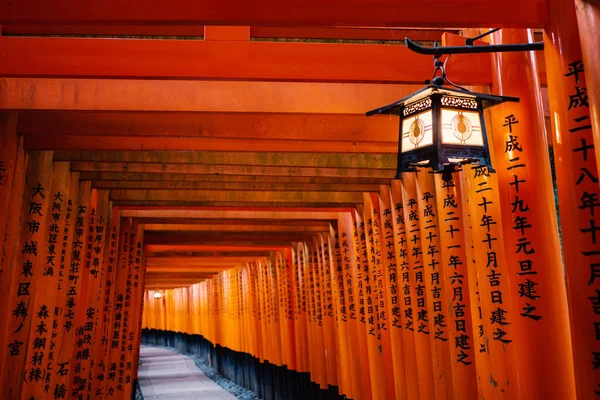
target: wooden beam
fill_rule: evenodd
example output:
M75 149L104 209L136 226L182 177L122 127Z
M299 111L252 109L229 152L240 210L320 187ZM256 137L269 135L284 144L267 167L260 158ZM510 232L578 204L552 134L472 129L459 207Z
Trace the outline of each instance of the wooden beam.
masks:
M189 235L179 233L176 235L169 233L149 232L145 239L145 243L149 244L180 244L184 245L203 244L261 244L284 245L289 243L308 240L313 235L309 233L275 234L268 235L263 233L258 234L246 233L207 233L201 234L197 233Z
M165 173L170 174L176 174L221 175L287 177L303 177L311 179L315 177L326 178L393 179L396 171L395 164L393 168L389 167L385 169L347 168L305 167L258 166L240 165L181 164L157 163L98 162L72 162L71 171L104 172L121 172L151 174ZM60 158L69 158L64 155Z
M164 276L157 277L151 276L147 276L145 281L149 284L158 283L183 283L192 284L204 279L209 278L215 274L199 274L196 276L182 277L172 276L174 277Z
M253 256L241 256L233 255L235 256L207 257L198 257L176 256L170 255L172 256L158 257L154 256L148 257L147 262L148 267L172 265L183 266L216 266L250 262L254 261L257 257Z
M136 218L136 223L149 225L156 224L169 226L170 225L177 225L181 226L188 225L199 225L222 226L243 226L266 227L278 227L293 228L312 227L322 229L329 229L330 225L330 221L302 219L304 220L282 219L254 219L248 220L230 219L222 218L218 219L204 218L187 218L183 219L179 218Z
M347 82L419 84L429 77L432 68L430 56L417 54L403 46L393 45L302 43L290 42L165 40L74 38L0 36L0 76L11 77L114 78L183 79L225 79L306 82ZM472 84L485 85L490 82L490 65L485 63L489 58L458 55L452 58L452 80L459 84Z
M123 3L118 0L89 1L84 4L73 0L66 0L56 3L50 3L40 0L23 0L0 4L0 24L33 23L49 24L58 23L101 25L123 24L138 25L156 24L165 25L189 24L193 23L212 25L311 26L458 26L486 27L492 26L505 27L542 27L548 20L548 3L538 0L527 1L507 0L501 2L473 0L452 1L384 0L374 3L357 0L346 1L342 3L331 1L308 0L300 2L288 0L265 0L257 4L239 0L208 1L176 0L167 3L157 0L147 0L142 5L135 2Z
M191 208L196 207L217 208L230 207L245 208L270 209L284 207L289 207L304 208L308 207L317 208L330 208L335 207L354 208L357 203L335 202L317 203L309 201L305 202L285 201L272 201L260 202L239 200L241 201L224 201L220 200L214 201L180 200L119 200L114 202L114 205L120 207L140 207L147 206L164 207L179 206Z
M146 279L158 280L163 279L167 280L168 279L177 279L175 278L184 279L196 279L199 277L204 278L209 277L214 274L207 273L193 272L174 272L170 273L154 272L147 272Z
M195 267L187 266L182 267L175 265L170 265L166 266L155 266L147 271L150 273L189 273L191 272L198 273L215 274L222 271L230 268L232 266L211 266L213 267L199 266Z
M343 183L299 183L295 182L289 183L267 182L183 182L176 181L172 182L166 181L132 181L122 180L120 181L92 181L92 187L100 189L114 189L137 190L143 189L166 190L204 190L211 191L215 190L224 191L288 191L301 190L305 191L348 192L366 192L371 191L375 192L379 190L377 184L355 184L351 182Z
M318 152L341 153L397 153L397 143L389 142L346 142L324 141L268 140L203 138L186 138L180 137L174 138L152 137L129 137L106 135L91 136L87 137L75 134L25 134L24 147L28 150L125 150L194 151L236 151L240 149L259 148L266 151L281 152Z
M248 210L202 208L194 209L170 207L150 208L152 207L137 207L133 208L121 208L121 215L125 218L129 217L134 218L179 218L188 219L192 218L215 219L237 219L242 220L265 219L321 220L333 221L338 219L338 212L349 212L353 209L329 209L323 210L306 208L299 210L289 210L284 209L276 210Z
M254 38L282 38L305 39L335 39L358 40L395 41L404 41L406 36L416 41L441 41L441 35L449 29L425 29L415 28L411 29L401 28L372 28L360 27L356 28L346 27L283 27L257 26L250 28L250 35ZM456 29L450 29L451 32L458 33Z
M275 202L287 202L296 203L300 202L309 203L362 203L362 193L358 192L328 192L314 191L316 192L304 191L301 187L294 191L246 191L198 190L152 190L118 189L111 190L111 200L116 202L125 200L142 201L166 201L174 203L183 202L200 202L204 201L223 202L256 202L260 203Z
M170 274L164 274L161 276L152 276L150 275L146 277L146 281L151 284L154 283L180 283L178 282L187 283L195 283L203 279L208 278L215 274L199 274L196 276L185 276L181 277Z
M192 285L187 284L183 284L163 283L151 283L153 284L149 284L145 285L145 290L161 290L174 289L184 287L188 287Z
M271 246L259 245L242 245L238 246L234 245L212 244L191 245L185 244L186 245L163 244L145 244L146 249L150 252L170 252L174 251L181 252L192 252L215 251L273 251L289 249L291 246L277 246L269 245Z
M178 174L172 173L144 173L122 172L84 171L80 173L80 180L84 181L91 180L97 184L101 185L108 181L115 182L123 182L122 185L128 185L123 181L143 181L153 185L167 184L176 186L179 185L207 183L211 184L216 183L246 184L255 183L288 184L315 184L319 184L344 185L349 188L353 185L364 185L369 186L374 185L389 184L389 178L354 178L341 176L337 177L320 177L286 176L242 175L229 175L215 174L209 175L182 173Z
M391 103L419 89L422 85L367 84L288 82L208 81L172 80L69 79L41 78L2 78L0 82L0 108L19 110L142 111L270 113L351 114L364 115L365 111Z
M286 226L254 225L250 224L246 225L238 224L233 225L195 224L146 224L143 228L147 231L182 231L201 232L205 231L216 232L288 232L329 232L330 228L329 226Z
M330 27L287 27L253 26L249 30L251 38L283 38L306 39L335 39L358 40L403 41L406 36L416 41L440 41L442 33L448 29L362 28ZM18 24L2 26L3 35L24 35L35 36L48 35L52 36L59 35L66 35L81 36L85 35L106 36L150 36L198 38L204 37L204 25L100 25ZM454 33L458 33L458 30L449 30Z
M259 114L185 113L181 114L161 113L127 113L25 112L20 116L18 130L25 135L25 148L30 150L43 149L70 150L181 150L228 151L259 148L264 151L285 152L330 152L397 153L397 118L368 118L363 115L339 115L305 114L301 115Z
M268 257L270 253L270 250L241 250L236 248L226 251L180 251L176 250L166 251L156 251L148 252L148 256L155 257L228 257L232 256L260 258L261 257Z
M56 151L54 157L54 161L84 161L130 163L197 164L226 165L288 166L293 167L313 167L317 166L327 168L390 169L396 169L397 156L393 154L352 154L348 155L309 153L295 153L283 155L271 152L247 152L242 151L238 153L226 152L189 152L177 151L167 152L145 151Z
M392 142L398 144L398 118L369 118L364 115L346 114L304 114L210 113L175 113L121 112L108 112L26 111L20 113L17 128L18 133L53 134L66 134L82 136L94 136L88 140L96 140L95 136L114 136L122 140L128 137L190 138L253 139L271 139L302 140L320 142L336 141L349 142Z

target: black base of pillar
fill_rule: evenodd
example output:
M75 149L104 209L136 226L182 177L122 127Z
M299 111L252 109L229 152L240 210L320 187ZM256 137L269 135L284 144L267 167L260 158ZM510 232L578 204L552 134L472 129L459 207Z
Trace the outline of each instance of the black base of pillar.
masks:
M260 398L266 400L342 400L348 398L339 394L338 386L330 386L326 389L321 389L318 384L311 381L309 373L290 370L285 366L278 366L267 362L263 362L249 354L235 351L219 345L214 345L202 336L169 331L150 329L142 329L142 344L157 345L171 347L181 352L195 355L205 360L210 367L217 373L235 383L253 392Z

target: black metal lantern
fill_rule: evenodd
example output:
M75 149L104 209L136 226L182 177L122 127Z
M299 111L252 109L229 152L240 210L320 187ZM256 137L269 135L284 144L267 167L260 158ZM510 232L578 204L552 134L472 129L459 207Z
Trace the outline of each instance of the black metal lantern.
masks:
M518 102L518 98L475 93L461 88L449 88L436 84L444 81L439 79L408 96L392 104L367 112L367 116L378 114L390 114L400 117L398 161L396 180L402 172L415 171L415 167L431 167L436 172L444 172L448 174L455 170L457 166L468 163L478 163L493 172L485 126L483 110L487 108L507 101Z

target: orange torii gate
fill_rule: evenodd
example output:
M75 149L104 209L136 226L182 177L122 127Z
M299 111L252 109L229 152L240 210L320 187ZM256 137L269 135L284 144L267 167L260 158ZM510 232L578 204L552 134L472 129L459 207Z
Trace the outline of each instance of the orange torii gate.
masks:
M216 3L177 0L166 5L153 0L141 7L107 2L49 4L35 0L0 5L0 153L0 292L6 303L0 310L0 397L13 399L72 398L129 398L135 382L142 326L148 343L167 344L209 359L217 371L267 398L433 399L440 398L592 398L600 394L600 358L598 210L598 137L600 130L597 36L599 5L567 0L420 2L413 0L370 2L355 0L340 4L310 0L300 4L268 0L259 6L233 0ZM400 35L461 45L458 26L507 28L491 37L493 44L530 41L525 28L543 29L544 54L457 55L448 63L449 76L460 85L490 87L491 92L519 96L521 103L500 106L487 114L494 172L470 165L445 181L422 170L392 181L397 153L397 120L384 116L366 120L364 112L413 92L426 77L432 60L396 44L354 43L315 43L313 39L398 40ZM155 39L51 37L45 35L140 35ZM542 114L540 84L549 87L549 125ZM547 141L552 142L557 178L551 176ZM554 202L553 178L558 188L559 221Z

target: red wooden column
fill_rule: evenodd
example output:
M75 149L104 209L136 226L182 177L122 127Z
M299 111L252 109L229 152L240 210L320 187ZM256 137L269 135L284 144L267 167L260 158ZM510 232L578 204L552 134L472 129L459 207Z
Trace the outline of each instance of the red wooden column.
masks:
M421 246L422 239L419 218L418 200L416 186L416 175L412 173L404 173L401 182L402 214L404 219L406 240L408 255L408 267L410 272L411 294L410 302L404 304L409 305L407 316L408 322L413 322L415 345L418 380L419 395L421 399L435 399L435 390L432 360L432 348L430 338L431 334L429 326L428 310L426 302L424 264Z
M390 186L381 185L379 195L371 194L372 202L378 201L380 224L380 245L381 259L384 269L385 285L383 291L387 307L386 313L387 325L389 332L393 370L393 377L396 399L409 399L408 395L409 391L407 387L406 369L404 351L415 351L411 348L403 349L403 329L402 300L402 285L400 279L401 274L400 267L397 262L398 257L396 253L396 241L394 233ZM416 380L410 383L416 387ZM407 334L414 334L410 330Z
M89 217L89 224L85 234L86 242L82 265L81 286L80 291L82 299L76 313L75 332L76 336L75 349L75 360L79 364L78 368L81 372L81 379L87 381L80 393L92 396L91 388L94 377L92 372L97 360L94 356L97 344L97 325L102 308L100 303L101 297L100 289L102 276L102 262L104 250L104 239L106 234L109 202L107 191L93 189L91 193L91 199Z
M63 332L63 354L70 354L71 360L69 372L69 379L68 392L70 396L76 396L85 389L87 382L87 376L81 369L81 364L89 355L82 352L76 346L77 335L76 316L81 307L85 307L85 295L82 291L83 273L85 266L85 251L87 244L87 235L89 227L92 189L90 181L79 183L79 200L72 211L75 215L75 221L72 227L73 231L70 262L65 269L63 285L66 293L64 304L60 305L63 322L62 326Z
M599 142L594 140L588 103L580 101L579 93L587 92L587 78L600 73L596 64L589 67L583 62L575 5L571 0L552 0L551 4L551 22L545 31L545 49L552 130L549 135L553 142L565 268L567 280L567 293L569 301L570 321L577 391L577 396L583 398L600 394L600 284L600 240L588 233L589 226L600 226L600 212L594 210L600 206L596 151L594 153L594 141L597 149ZM581 42L589 44L593 39L588 32ZM581 3L577 7L592 8Z
M472 298L469 288L469 279L468 266L470 262L467 256L467 243L465 239L465 232L462 200L459 195L460 191L460 180L451 180L445 181L437 174L434 178L436 195L438 230L440 234L440 242L441 266L446 294L446 300L451 311L448 314L448 330L450 345L450 357L452 373L454 395L455 399L474 399L478 398L475 362L474 337L477 331L473 329L470 309L476 299Z
M371 303L367 302L368 309L372 307L374 314L375 333L377 341L376 357L381 357L384 369L379 373L378 380L384 384L386 399L396 399L394 377L394 366L390 335L390 324L387 300L385 291L387 287L385 275L386 273L381 249L382 243L382 226L379 208L379 195L375 193L363 193L364 209L363 213L365 222L365 233L367 248L367 260L369 264L370 280L369 280L372 298Z
M37 284L42 274L42 264L45 259L43 242L46 237L47 225L50 216L47 211L51 200L50 189L52 174L52 152L43 151L31 153L25 183L25 187L20 215L19 238L16 244L16 250L8 265L11 276L10 287L5 287L3 282L3 293L7 294L4 307L8 307L9 315L3 327L2 345L8 348L4 355L0 394L0 398L20 398L24 375L27 369L47 363L47 358L43 359L40 350L34 359L32 354L27 354L27 348L31 340L30 327L37 311L33 307Z
M515 341L516 337L514 320L517 316L509 294L512 287L509 279L510 271L504 250L503 225L497 175L489 172L487 167L464 166L464 175L466 175L464 197L469 199L469 210L471 230L473 240L474 270L477 277L479 300L482 323L478 328L479 356L477 360L480 364L478 368L480 392L493 398L516 398L518 391L518 371L516 367ZM478 304L471 299L471 308ZM471 281L470 286L475 284Z
M394 239L398 277L400 320L402 328L401 338L402 356L407 386L405 390L407 399L419 398L419 372L417 366L417 355L415 345L415 317L413 311L413 294L415 289L411 283L415 280L411 275L409 260L410 256L408 249L407 234L402 201L402 189L400 180L393 180L388 195L384 194L386 190L382 190L382 197L390 197L391 217Z
M99 360L93 357L97 354L101 345L101 322L104 302L103 301L103 294L107 272L104 268L104 261L110 226L110 209L109 192L104 190L98 190L95 199L95 217L93 231L90 225L87 250L86 255L86 268L89 268L89 278L87 298L87 305L80 324L84 326L84 335L89 335L89 346L90 357L88 369L88 392L91 397L95 396L92 383L99 378L93 375Z
M316 240L312 241L314 242L307 245L308 256L307 259L307 273L309 285L309 292L311 306L310 310L311 312L309 336L309 342L312 342L312 350L311 359L312 363L311 376L316 383L319 384L321 389L327 389L327 367L325 355L325 343L323 331L323 324L321 282L318 259L318 253L316 244ZM271 318L270 313L266 312L269 324ZM267 310L270 310L269 303L269 299L267 295Z
M453 194L459 199L456 203L457 209L461 209L461 214L465 249L465 256L467 261L464 266L469 281L464 285L468 287L470 301L467 307L472 324L472 330L471 343L473 347L474 365L476 371L477 391L479 398L490 398L493 385L490 382L489 336L484 335L487 326L489 335L490 329L487 306L485 316L481 300L481 292L488 286L483 282L489 282L487 277L483 274L479 277L478 267L487 269L492 267L487 265L488 249L484 249L486 253L476 252L476 242L482 241L474 235L473 225L481 225L481 220L475 220L472 205L477 204L476 197L468 194L469 184L468 175L470 170L464 169L459 174L459 178L453 177L457 189ZM486 182L481 182L482 186L486 187ZM482 249L483 242L478 247ZM479 207L485 205L480 203Z
M142 268L144 226L134 223L132 229L132 237L130 243L127 280L126 299L129 298L127 329L127 333L123 335L125 353L124 380L124 393L131 393L133 380L137 377L133 372L137 372L137 350L139 349L141 336L140 325L142 306L143 282L145 272Z
M329 235L325 236L322 232L316 239L318 252L317 258L319 263L321 290L321 295L323 322L324 344L328 385L339 386L340 382L339 376L341 373L338 368L339 350L336 345L337 340L336 335L336 330L334 324L334 319L335 315L333 305L331 262Z
M582 60L586 70L586 83L585 87L582 85L575 88L574 99L582 104L585 103L589 106L590 122L591 123L594 137L596 159L600 159L600 53L598 50L600 47L600 38L598 34L600 30L600 5L598 1L574 0L579 32L579 37L581 44ZM556 23L560 17L555 11L559 0L554 0L550 2L551 6L551 26ZM569 43L572 47L578 47L573 43ZM566 15L571 15L568 10ZM600 168L597 173L600 175ZM562 12L565 8L560 8Z
M102 274L100 292L101 297L96 336L96 345L93 349L94 364L91 370L92 375L91 388L92 395L96 397L101 397L106 395L105 388L108 376L108 360L110 347L109 338L112 333L108 331L112 325L112 310L114 299L118 242L120 227L120 211L114 209L110 201L108 207L107 228L101 268Z
M421 246L424 268L424 277L427 303L432 356L432 364L434 376L436 398L453 398L452 377L453 368L451 366L452 362L450 358L449 325L451 320L448 316L448 298L444 281L446 270L442 268L440 237L440 230L437 218L438 213L436 201L436 195L433 176L429 171L421 170L416 173L416 187L418 218L421 231Z
M18 113L14 112L0 112L0 264L4 258L4 239L7 226L6 224L13 185L13 178L18 157L20 140L16 130ZM3 278L3 269L0 267L0 282ZM4 350L2 348L0 355Z
M346 292L347 288L345 284L344 270L342 256L340 234L332 229L331 234L333 245L331 269L332 281L332 292L334 301L335 313L336 342L338 349L338 369L340 372L340 393L345 395L350 398L358 398L354 393L352 374L354 371L350 356L348 330L348 297ZM347 255L348 243L346 240L346 246L345 250Z
M35 311L29 333L30 339L27 348L27 354L45 354L40 364L34 364L25 371L25 382L22 393L22 398L42 398L46 395L52 395L59 398L66 394L66 385L56 382L56 378L68 372L68 363L57 362L58 352L55 356L55 350L58 342L62 342L63 337L62 333L54 329L57 304L58 286L60 285L59 266L66 244L63 239L66 221L71 180L70 165L64 162L54 163L51 187L47 194L50 198L50 203L45 212L50 216L44 236L44 247L37 250L42 253L44 257L42 261L32 308Z
M0 117L0 296L6 299L9 295L9 291L12 278L12 268L10 262L16 250L16 243L19 236L20 218L25 178L26 162L26 154L22 146L22 140L18 136L16 131L17 113L1 112ZM4 329L0 327L0 372L3 368L4 355L8 348L8 343L3 342L4 334ZM0 307L0 321L6 321L9 314L9 307Z
M352 217L351 213L340 213L338 219L338 228L340 239L340 259L343 271L344 287L346 301L345 307L348 347L348 357L353 360L350 364L351 370L350 374L353 393L356 400L370 399L370 375L362 372L361 366L368 365L368 352L366 342L366 330L364 326L364 313L362 317L359 312L360 304L358 282L358 277L360 261L355 244L355 239ZM340 312L343 319L345 314Z
M139 354L141 342L142 318L144 308L146 304L144 293L145 289L147 250L144 250L143 239L144 230L143 226L139 226L137 235L138 241L136 242L134 272L133 277L134 293L139 299L137 303L137 308L134 312L133 317L132 327L137 330L136 336L134 338L134 342L133 369L131 373L132 379L137 379L139 363ZM192 323L191 327L192 333L198 333ZM196 311L191 317L194 321L197 318ZM191 291L196 292L196 284ZM193 294L189 298L194 299Z
M355 218L357 241L357 267L361 269L358 275L359 282L359 313L361 317L361 323L364 318L364 327L366 334L366 341L368 353L369 365L368 363L371 385L371 394L373 399L385 398L386 394L385 361L380 347L381 343L377 336L377 329L376 316L374 304L376 300L373 291L373 272L369 258L371 257L367 235L368 226L364 219L367 213L360 204L353 216ZM358 256L360 256L360 264L358 264Z
M303 264L304 260L303 251L298 243L292 252L293 262L293 275L295 306L295 329L294 333L295 339L295 347L296 351L295 355L298 372L303 373L309 372L308 348L307 321L308 317L306 293L307 286ZM249 274L249 281L252 292L252 313L254 317L253 324L253 332L257 332L257 328L260 322L260 310L258 306L258 293L255 287L256 277L256 268L251 264L248 270ZM260 352L260 341L256 340L255 348Z
M124 355L124 344L123 335L127 335L128 312L126 303L128 303L127 283L129 270L129 253L131 244L132 230L131 220L125 217L121 222L121 230L119 238L118 251L118 259L116 267L115 291L114 304L112 310L112 325L109 325L109 359L106 392L106 396L110 398L118 398L124 395L124 372L125 368Z
M511 297L513 307L518 314L512 316L515 332L514 342L519 379L519 392L523 398L575 398L575 389L566 295L550 169L547 138L545 134L535 60L530 52L493 53L494 91L499 94L520 97L520 103L505 103L491 109L495 160L499 183L506 258L508 262L511 286L506 294ZM493 43L523 43L529 40L528 32L521 30L504 30L492 34ZM592 226L588 232L589 236L597 234Z
M58 279L56 290L56 307L53 311L52 328L51 335L52 339L50 344L54 349L54 358L58 367L50 382L52 388L58 391L63 392L66 387L67 394L69 389L69 375L72 365L72 342L68 342L62 339L66 331L65 320L65 313L63 310L67 300L69 268L71 263L75 232L74 226L77 220L77 211L79 204L80 195L79 184L79 172L71 172L70 177L70 188L66 204L65 222L59 238L60 240L62 249L60 255L59 260L56 264L56 272Z

